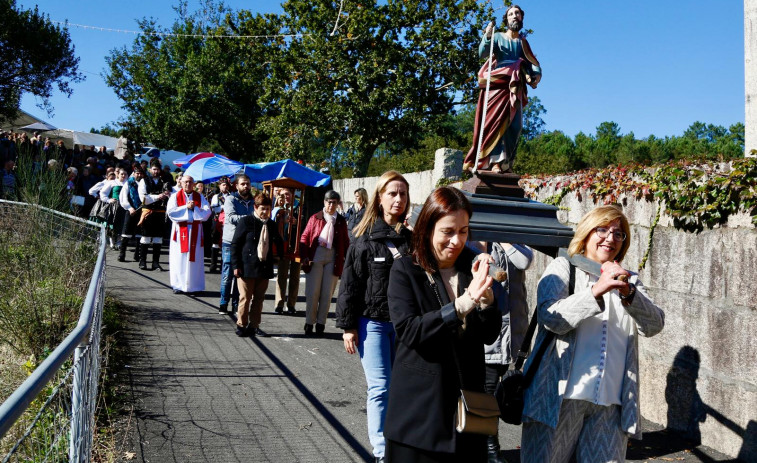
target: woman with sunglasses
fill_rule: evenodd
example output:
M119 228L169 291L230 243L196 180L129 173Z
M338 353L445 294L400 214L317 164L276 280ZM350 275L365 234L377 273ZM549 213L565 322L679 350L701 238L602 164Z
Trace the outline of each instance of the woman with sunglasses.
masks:
M578 463L593 461L625 461L628 436L641 439L639 393L638 336L652 337L663 329L664 313L650 298L637 274L624 268L621 263L629 247L630 229L627 219L618 206L599 206L585 215L579 223L568 250L569 256L581 255L601 265L601 273L598 277L572 267L566 258L557 258L546 269L538 285L537 296L537 312L539 329L533 351L537 351L544 342L549 343L525 397L521 450L521 462L568 462L574 452ZM531 367L533 355L525 365L525 372ZM568 289L572 279L573 290Z

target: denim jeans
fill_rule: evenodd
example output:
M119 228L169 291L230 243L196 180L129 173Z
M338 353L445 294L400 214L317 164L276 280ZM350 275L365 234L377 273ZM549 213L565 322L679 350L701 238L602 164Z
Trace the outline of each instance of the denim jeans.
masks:
M232 274L231 255L231 244L223 242L222 245L222 263L220 289L220 304L222 306L231 302L233 307L238 306L239 294L236 283L234 285L235 279Z
M392 323L373 320L361 316L359 321L358 334L358 351L365 374L367 386L367 415L369 439L373 449L373 455L380 458L384 456L385 444L383 433L392 367L395 356L395 332Z

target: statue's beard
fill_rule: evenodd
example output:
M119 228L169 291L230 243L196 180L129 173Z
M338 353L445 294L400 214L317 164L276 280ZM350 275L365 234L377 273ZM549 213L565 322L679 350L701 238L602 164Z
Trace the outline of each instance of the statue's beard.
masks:
M522 22L515 19L508 23L508 28L509 30L513 30L514 32L518 32L522 29L523 25Z

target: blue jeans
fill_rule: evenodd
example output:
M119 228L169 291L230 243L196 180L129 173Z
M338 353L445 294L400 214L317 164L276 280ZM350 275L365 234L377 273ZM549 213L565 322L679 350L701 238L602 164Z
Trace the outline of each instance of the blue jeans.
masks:
M385 444L383 433L392 367L395 356L395 331L391 322L383 322L361 317L359 321L358 334L358 351L365 374L367 386L367 415L369 439L373 449L373 455L380 458L384 456Z
M239 295L238 288L234 283L235 279L232 274L231 253L230 243L223 242L222 245L222 263L220 289L220 306L227 305L231 301L233 307L238 306Z

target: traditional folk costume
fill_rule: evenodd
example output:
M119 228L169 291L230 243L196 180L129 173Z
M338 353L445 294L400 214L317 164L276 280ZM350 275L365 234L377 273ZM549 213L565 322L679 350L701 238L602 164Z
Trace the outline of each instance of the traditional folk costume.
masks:
M146 270L146 259L148 248L152 244L153 259L152 264L152 269L162 269L159 264L160 255L165 222L165 218L167 199L158 199L163 192L167 191L171 192L171 185L159 178L150 177L141 180L138 187L139 197L142 202L142 211L138 226L140 226L142 231L142 236L140 240L140 260L139 267Z
M174 291L190 292L203 291L205 287L204 254L205 239L202 223L210 218L211 212L210 205L202 195L196 192L191 193L191 200L196 205L191 211L186 205L188 201L187 194L181 190L169 198L166 212L169 219L173 222L170 236L169 257L170 283Z
M137 223L140 218L141 207L142 203L139 196L138 187L138 181L132 176L127 181L125 186L121 190L119 201L123 210L123 226L121 232L121 246L119 249L119 261L125 261L125 255L129 239L135 236L142 237L137 232ZM140 245L137 243L135 247L134 261L138 261L139 249ZM132 215L131 211L135 211Z

